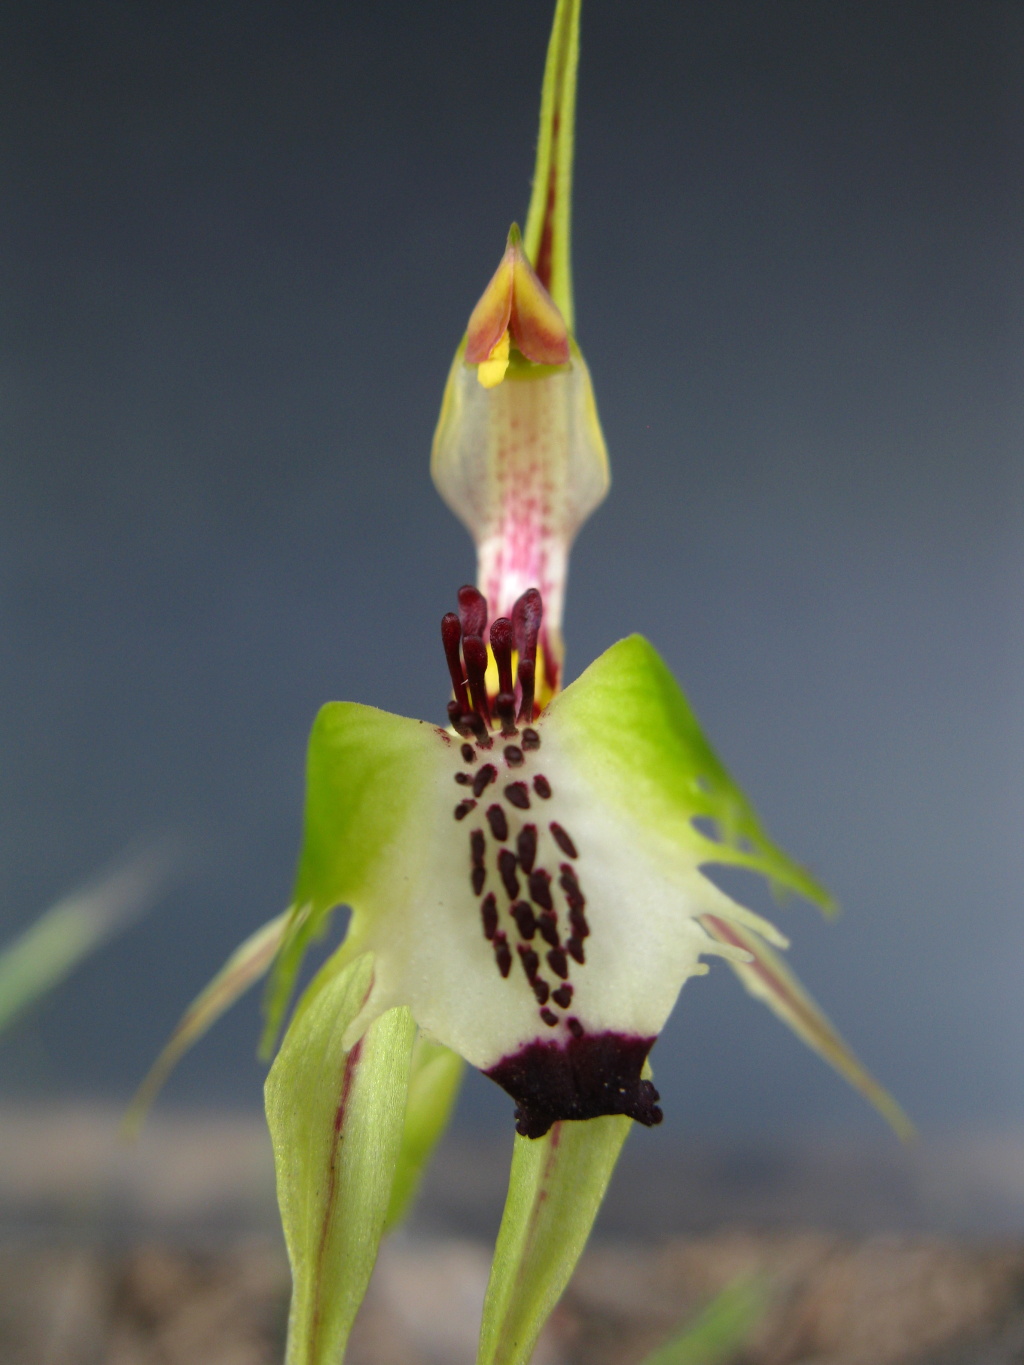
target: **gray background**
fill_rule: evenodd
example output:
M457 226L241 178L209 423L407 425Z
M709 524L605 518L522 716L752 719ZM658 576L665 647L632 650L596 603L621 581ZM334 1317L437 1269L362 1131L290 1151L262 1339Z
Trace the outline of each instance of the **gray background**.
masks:
M286 903L299 830L305 736L319 702L337 696L440 719L448 692L436 624L474 568L470 542L433 493L426 464L450 353L527 197L550 4L400 3L10 3L0 18L0 930L9 933L140 835L173 828L186 851L178 881L159 909L92 961L0 1051L0 1095L126 1096L181 1008L240 938ZM1015 1128L1024 1119L1022 839L1022 202L1024 7L1017 3L698 3L589 0L584 17L575 222L578 337L590 361L613 465L613 493L582 534L572 562L566 621L570 676L621 634L640 629L665 653L716 744L777 837L832 885L846 911L834 927L800 905L778 911L798 969L863 1056L929 1133ZM663 1136L878 1131L872 1114L717 967L688 988L654 1056L668 1117ZM247 1000L183 1066L169 1101L257 1106L262 1074L253 1057L257 1002ZM509 1126L509 1101L475 1077L460 1109L463 1125Z

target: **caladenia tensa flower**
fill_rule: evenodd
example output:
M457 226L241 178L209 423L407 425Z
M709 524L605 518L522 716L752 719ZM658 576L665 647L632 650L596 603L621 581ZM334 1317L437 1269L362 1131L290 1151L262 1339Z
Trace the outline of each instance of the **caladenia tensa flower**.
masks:
M773 926L727 897L705 873L710 865L745 867L829 910L828 892L769 840L750 805L711 749L678 686L652 646L637 635L615 644L563 689L562 603L571 540L608 488L608 465L588 374L574 336L568 227L580 0L558 0L545 74L533 196L522 238L513 226L496 272L474 310L451 368L433 448L434 481L478 545L478 583L462 588L441 622L437 677L450 685L447 725L401 717L355 703L331 702L320 711L309 743L304 837L292 907L244 943L184 1017L139 1099L144 1105L172 1063L245 988L271 968L265 1048L275 1047L307 946L326 932L337 906L352 907L348 932L298 1001L268 1078L266 1095L284 1227L294 1278L287 1359L294 1363L340 1361L383 1231L401 1217L454 1102L464 1060L487 1074L513 1096L518 1137L481 1330L480 1363L525 1362L582 1249L626 1134L663 1118L647 1058L687 978L706 972L706 956L724 956L748 988L875 1102L898 1128L906 1125L897 1108L865 1073L775 952L786 942Z

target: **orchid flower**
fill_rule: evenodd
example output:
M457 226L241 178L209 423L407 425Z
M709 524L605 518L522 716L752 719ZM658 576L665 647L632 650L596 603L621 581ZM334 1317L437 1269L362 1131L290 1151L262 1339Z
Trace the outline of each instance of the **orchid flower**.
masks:
M294 1280L288 1351L290 1365L340 1360L384 1230L401 1216L452 1107L465 1060L512 1095L518 1137L481 1332L480 1365L526 1361L579 1256L631 1122L651 1126L663 1118L647 1059L686 979L707 972L706 956L724 957L749 989L872 1099L899 1129L906 1124L895 1105L867 1075L778 957L787 942L772 925L726 896L705 873L710 865L744 867L830 911L826 889L775 845L705 738L683 694L651 644L637 635L616 643L563 689L562 609L569 551L575 534L608 489L608 462L587 368L573 334L569 225L580 0L558 0L544 78L536 172L524 233L513 225L497 269L471 314L448 378L431 458L434 483L477 543L477 586L463 586L441 623L438 671L450 691L447 726L398 716L356 703L329 702L316 719L309 746L304 834L293 907L244 943L183 1019L154 1072L155 1081L236 997L271 966L265 1047L274 1048L307 946L326 932L335 907L352 907L348 933L299 1000L268 1077L266 1095L281 1209Z

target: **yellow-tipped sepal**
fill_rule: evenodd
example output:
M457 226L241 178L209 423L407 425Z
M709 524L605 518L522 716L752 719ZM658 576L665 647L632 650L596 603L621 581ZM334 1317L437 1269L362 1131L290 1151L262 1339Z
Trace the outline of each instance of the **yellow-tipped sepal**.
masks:
M506 250L498 267L471 315L467 328L464 363L477 366L477 379L486 388L492 388L503 380L508 370L514 346L521 365L523 361L543 366L566 366L570 360L570 337L564 318L538 277L523 250L518 226L513 224L508 235Z
M608 461L588 368L559 311L525 255L514 225L504 256L470 318L466 336L451 367L432 450L431 472L439 493L472 534L478 553L478 586L488 601L491 618L511 614L514 602L531 586L540 589L545 605L545 680L549 693L558 690L562 658L561 620L569 551L578 530L608 492Z

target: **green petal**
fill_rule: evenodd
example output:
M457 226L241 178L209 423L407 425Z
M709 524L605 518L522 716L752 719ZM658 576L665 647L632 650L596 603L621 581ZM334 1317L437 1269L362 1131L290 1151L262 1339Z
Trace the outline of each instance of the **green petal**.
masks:
M345 1029L361 1008L373 982L373 959L368 953L338 968L336 958L325 964L301 1000L266 1083L266 1109L274 1151L279 1205L293 1279L286 1365L340 1365L355 1315L366 1291L385 1222L402 1135L414 1026L408 1010L396 1009L378 1018L349 1053L341 1045Z
M539 136L532 191L524 236L524 248L572 332L574 317L570 251L571 225L571 201L581 0L558 0L548 50L542 90Z
M289 910L260 927L232 953L220 970L188 1007L133 1098L123 1122L125 1136L136 1135L157 1095L182 1057L244 993L267 972L279 948L292 917Z
M421 794L421 779L436 759L437 743L450 744L451 739L436 727L355 703L334 702L320 708L308 745L304 830L291 923L268 987L265 1005L266 1025L260 1051L268 1056L279 1031L307 946L326 930L333 907L354 902L369 886L388 881L382 870L393 857L396 835L408 823L410 807Z
M806 1043L828 1062L879 1111L901 1139L906 1140L914 1135L913 1125L896 1102L869 1074L783 960L755 933L734 921L727 923L710 914L701 919L708 932L721 942L745 949L753 958L749 963L730 958L730 964L749 993L764 1003Z
M484 1306L478 1365L524 1365L530 1358L541 1329L564 1290L585 1245L630 1126L630 1119L616 1116L577 1122L559 1122L541 1139L516 1138L506 1205L499 1233Z
M715 1365L732 1359L743 1347L765 1313L770 1297L766 1283L759 1277L744 1276L737 1279L718 1294L700 1313L697 1318L646 1359L642 1365Z
M385 1226L388 1232L405 1218L414 1200L427 1163L438 1141L448 1125L460 1087L464 1066L463 1059L449 1049L418 1034L413 1050L402 1140Z
M739 865L761 873L774 884L799 894L831 913L835 904L826 889L768 838L752 806L711 747L679 686L655 649L643 638L636 634L610 647L549 708L550 722L557 725L566 749L631 823L640 822L664 856L696 858L699 863ZM721 837L717 841L693 825L696 818L712 823Z
M0 1033L36 1000L65 979L83 958L147 909L167 879L169 864L167 849L153 848L124 864L91 887L74 892L49 908L0 953Z

